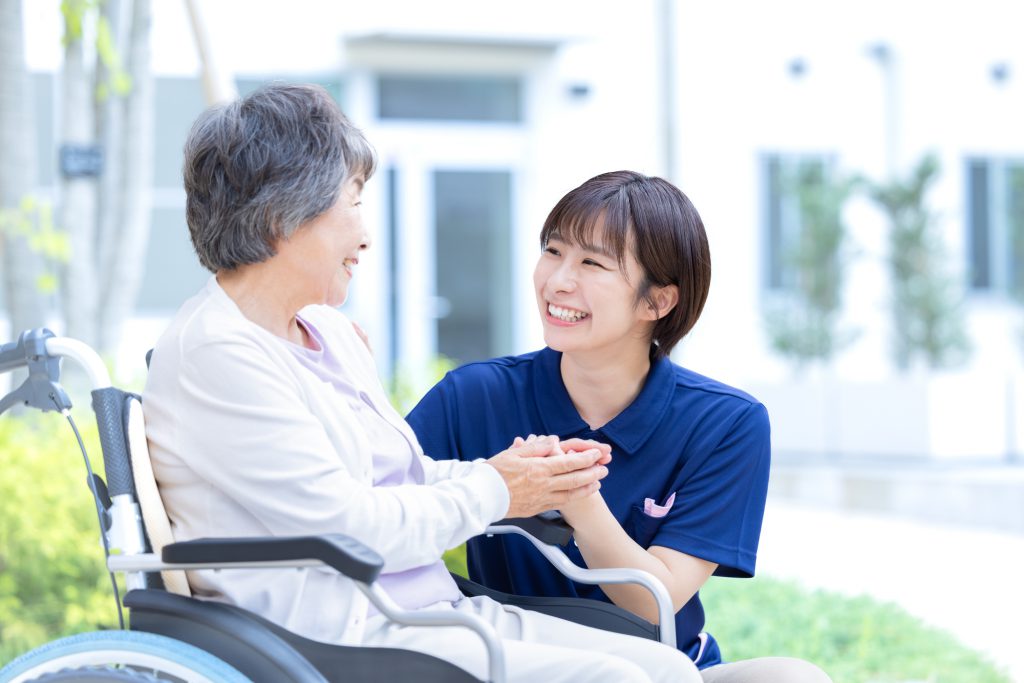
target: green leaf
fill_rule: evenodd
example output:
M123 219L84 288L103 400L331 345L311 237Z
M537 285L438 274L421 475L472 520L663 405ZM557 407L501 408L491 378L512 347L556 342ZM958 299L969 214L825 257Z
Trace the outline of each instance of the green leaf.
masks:
M36 283L37 291L48 294L56 291L58 287L58 280L55 274L48 272L38 275Z

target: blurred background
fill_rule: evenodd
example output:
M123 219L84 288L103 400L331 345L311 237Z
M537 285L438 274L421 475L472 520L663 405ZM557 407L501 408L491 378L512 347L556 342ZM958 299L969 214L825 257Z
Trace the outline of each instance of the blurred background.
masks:
M561 195L599 172L626 168L671 179L693 200L708 229L715 276L702 320L674 354L676 362L753 393L772 416L774 465L756 580L713 579L706 591L711 622L729 657L801 653L824 664L838 681L1024 681L1024 587L1024 194L1024 5L1012 0L921 2L615 0L411 1L0 0L0 339L42 324L100 347L124 381L142 383L144 357L177 307L207 280L189 245L180 175L182 143L201 109L276 80L321 83L377 148L381 165L364 194L364 213L375 244L360 262L346 310L370 335L381 372L406 408L446 365L535 349L543 343L530 280L543 219ZM0 634L14 656L18 647L111 618L72 604L65 588L46 606L26 602L24 582L42 580L32 562L60 564L35 542L14 469L5 466L0 513ZM54 440L2 418L0 448L38 477L53 477L34 453L55 450Z

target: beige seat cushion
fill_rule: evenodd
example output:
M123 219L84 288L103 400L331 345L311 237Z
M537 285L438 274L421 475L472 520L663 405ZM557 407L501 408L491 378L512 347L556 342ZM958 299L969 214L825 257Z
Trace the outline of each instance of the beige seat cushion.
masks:
M135 485L145 527L153 552L159 555L164 546L174 542L171 526L156 483L152 468L145 431L144 419L140 401L136 399L131 401L129 409L128 442ZM168 570L160 572L168 592L191 597L191 591L184 571L176 570Z

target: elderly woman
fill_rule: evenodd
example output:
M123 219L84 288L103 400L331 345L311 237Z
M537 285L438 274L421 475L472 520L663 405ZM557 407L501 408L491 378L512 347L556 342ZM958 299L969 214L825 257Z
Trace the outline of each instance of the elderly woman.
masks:
M189 230L200 262L214 273L203 290L184 304L155 348L144 403L154 468L177 539L222 536L346 533L373 548L386 560L381 584L402 607L459 610L485 617L504 640L510 681L700 681L695 667L683 654L654 642L612 634L459 594L440 556L505 516L528 516L592 494L607 471L608 449L585 441L539 440L502 451L488 460L436 462L424 456L413 432L389 404L367 349L350 322L335 307L343 303L361 253L371 243L360 218L360 194L376 165L371 147L320 87L276 84L201 115L185 145L184 175ZM306 637L328 642L406 648L441 656L483 679L487 670L483 644L459 628L396 627L374 612L348 579L330 570L190 571L189 579L196 596L238 604Z

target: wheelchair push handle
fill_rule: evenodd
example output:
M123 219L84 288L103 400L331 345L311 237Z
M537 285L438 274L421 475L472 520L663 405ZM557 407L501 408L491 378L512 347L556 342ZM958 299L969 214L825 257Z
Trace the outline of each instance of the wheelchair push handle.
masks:
M26 365L26 356L24 334L20 340L0 345L0 373L6 372Z
M29 376L22 385L0 399L0 412L19 403L45 411L63 411L71 409L71 402L60 383L61 358L68 358L79 364L84 370L92 387L92 406L96 414L108 483L109 494L114 497L134 491L124 431L121 425L123 392L112 387L108 371L100 356L85 343L71 338L55 336L49 329L39 328L23 332L17 341L0 346L0 373L24 367L29 370Z
M60 386L60 357L68 357L76 361L85 371L94 390L111 386L111 377L98 354L80 341L66 337L58 337L45 328L24 331L16 341L0 346L0 374L26 367L29 371L29 379L21 386L4 396L5 408L20 401L42 411L60 411L71 407L71 402ZM62 396L49 396L48 393L57 390Z
M48 357L48 353L45 346L48 339L56 338L54 334L46 328L37 328L22 332L17 340L0 346L0 373L6 372L23 367L27 367L32 363Z
M60 411L71 407L71 402L58 382L60 369L59 358L52 356L48 351L46 345L50 339L55 338L52 332L43 328L23 332L17 341L0 346L0 373L23 368L28 369L28 378L19 386L0 399L0 415L10 408L19 404L32 407L45 411Z
M105 364L97 353L85 343L68 337L55 337L46 340L46 350L53 357L66 357L77 362L86 372L94 391L111 387L111 380Z
M46 350L54 356L71 358L85 369L93 389L91 393L92 407L96 417L109 494L112 498L134 493L134 483L130 463L130 458L123 425L123 403L126 396L125 392L113 387L106 367L99 355L87 345L77 340L64 337L54 337L47 340Z

